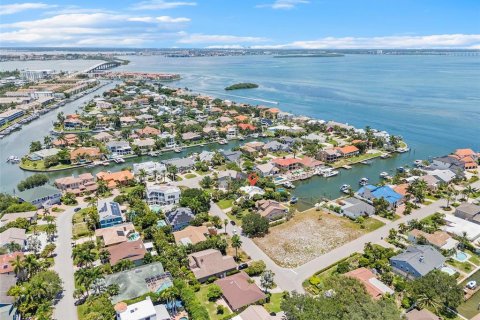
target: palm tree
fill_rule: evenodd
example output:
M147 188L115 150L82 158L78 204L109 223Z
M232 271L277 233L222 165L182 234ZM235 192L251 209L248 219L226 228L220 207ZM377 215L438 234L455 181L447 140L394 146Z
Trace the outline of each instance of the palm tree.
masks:
M174 181L176 180L176 176L178 173L178 169L175 165L171 165L169 166L168 166L167 170L170 175L172 180Z
M139 174L140 182L143 183L145 182L145 179L147 175L147 173L145 169L141 169L139 172Z
M47 235L49 241L53 241L53 239L57 231L57 228L55 224L51 223L50 223L45 227L45 231Z
M165 290L163 290L160 294L159 300L166 303L168 309L170 309L171 313L175 315L177 313L175 301L179 294L178 289L175 287L170 287Z
M36 255L29 254L31 255L26 255L24 260L25 268L28 280L30 278L39 271L41 267L39 262L35 256Z
M155 182L157 182L157 177L159 172L157 171L159 170L154 169L152 173L153 173L154 181Z
M44 142L45 147L49 148L50 146L51 148L52 138L49 136L45 136L43 140Z
M229 222L228 219L224 219L223 224L224 222L225 234L227 233L227 229L226 231L228 223Z
M240 236L235 234L234 236L233 234L231 241L232 239L232 244L231 244L234 249L235 247L235 259L238 260L238 249L241 247L242 243Z
M19 255L17 255L13 261L11 263L14 272L19 281L23 281L25 277L25 270L26 264L25 266L24 258Z
M474 194L479 190L475 188L470 185L468 185L463 191L464 195L466 195L466 200L468 201L470 195Z

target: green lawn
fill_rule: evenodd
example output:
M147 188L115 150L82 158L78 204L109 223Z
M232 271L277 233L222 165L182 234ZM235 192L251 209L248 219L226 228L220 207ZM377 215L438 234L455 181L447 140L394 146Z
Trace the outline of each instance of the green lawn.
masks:
M196 295L199 300L206 307L209 314L211 320L219 320L223 318L227 315L231 314L230 310L223 309L226 311L222 314L220 315L217 314L217 307L216 303L209 301L207 297L208 289L212 284L208 285L202 285Z
M282 300L283 300L283 293L273 293L270 298L270 302L265 304L264 306L267 311L271 313L272 312L273 312L277 313L281 311L281 308L280 308Z
M74 214L72 219L73 225L73 236L72 234L73 239L77 239L86 236L91 235L92 233L88 228L87 224L83 220L83 216L86 212L89 209L85 208Z
M195 170L195 173L198 175L203 175L201 176L208 174L209 172L208 171L206 172Z
M197 177L197 175L192 173L189 173L185 175L186 180L187 179L191 179Z
M24 158L26 159L23 159L19 166L21 168L33 170L53 170L57 169L74 168L74 166L67 164L61 164L47 168L45 168L44 162L43 160L35 161L31 161L31 160Z
M222 210L232 207L233 204L233 200L229 199L224 199L220 200L217 204Z
M374 218L366 218L363 224L355 223L353 224L352 225L353 228L362 229L367 231L368 232L374 231L375 230L385 225L385 223Z
M470 257L469 261L471 262L478 266L480 266L480 257L476 254L468 250L465 251L472 256Z
M464 272L465 273L469 273L474 270L474 266L468 262L460 262L454 259L451 259L451 262L450 260L446 262L455 268Z
M383 153L381 152L377 152L379 153L364 154L360 154L362 155L342 159L333 163L332 165L334 168L338 168L344 165L349 165L366 160L372 159L378 157Z

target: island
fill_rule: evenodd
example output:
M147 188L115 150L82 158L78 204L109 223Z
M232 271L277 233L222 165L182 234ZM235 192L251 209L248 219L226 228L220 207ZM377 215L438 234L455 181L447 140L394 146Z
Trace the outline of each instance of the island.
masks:
M229 86L224 89L227 90L231 90L248 89L257 88L259 87L258 84L252 83L238 83Z

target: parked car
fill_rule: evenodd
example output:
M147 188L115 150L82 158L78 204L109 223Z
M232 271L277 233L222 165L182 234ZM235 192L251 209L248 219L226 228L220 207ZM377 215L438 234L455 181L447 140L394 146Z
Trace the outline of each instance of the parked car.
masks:
M230 223L231 225L235 226L236 224L237 223L233 220L231 220Z
M248 268L248 264L247 263L243 263L238 266L238 270L242 270Z
M82 208L78 207L74 209L74 212L77 212L81 210L81 209Z

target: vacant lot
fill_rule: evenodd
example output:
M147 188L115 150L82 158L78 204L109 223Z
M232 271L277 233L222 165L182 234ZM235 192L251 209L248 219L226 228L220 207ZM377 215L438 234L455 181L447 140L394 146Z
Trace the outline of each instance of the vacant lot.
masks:
M328 214L311 209L305 212L296 214L293 219L278 226L270 228L269 234L262 238L258 238L254 239L257 245L279 265L285 267L296 267L305 263L315 258L320 255L357 238L367 232L370 228L363 229L359 228L359 225L347 219ZM383 223L378 223L379 228Z

